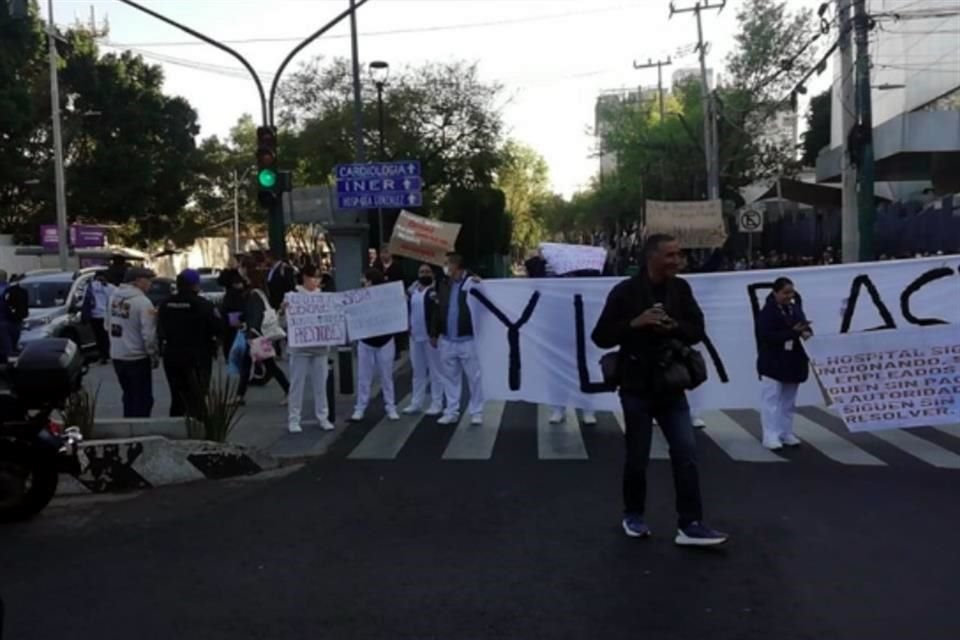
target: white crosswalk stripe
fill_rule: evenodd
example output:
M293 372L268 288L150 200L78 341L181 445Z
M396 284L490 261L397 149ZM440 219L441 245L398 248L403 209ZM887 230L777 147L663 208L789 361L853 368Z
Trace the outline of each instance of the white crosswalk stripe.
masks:
M656 459L665 460L669 459L669 447L661 430L655 427L652 431L651 444L651 448L650 459ZM625 424L622 412L614 412L615 418L622 432L625 432Z
M941 432L955 437L960 438L960 424L956 424L952 425L943 425L934 427L936 430Z
M755 437L742 426L725 413L720 411L708 411L701 415L707 426L704 432L735 461L752 462L784 462L787 461L773 452L763 448Z
M893 430L870 432L873 436L895 446L910 455L936 467L952 469L960 469L960 456L931 442L904 430Z
M390 421L385 417L371 430L354 450L347 456L352 459L394 459L414 431L422 418L422 414L410 416L401 415L400 420ZM398 406L407 406L411 400L409 393Z
M455 431L442 457L447 460L486 460L491 458L505 408L505 402L492 401L485 404L483 426L470 424L471 417L465 413Z
M576 412L568 412L566 420L558 424L549 424L549 418L552 408L542 405L537 406L537 430L538 452L539 458L543 460L566 459L587 459L588 457L579 426Z
M798 413L794 420L794 432L804 443L817 449L827 457L837 462L850 465L864 465L885 466L885 462L875 457L829 429Z

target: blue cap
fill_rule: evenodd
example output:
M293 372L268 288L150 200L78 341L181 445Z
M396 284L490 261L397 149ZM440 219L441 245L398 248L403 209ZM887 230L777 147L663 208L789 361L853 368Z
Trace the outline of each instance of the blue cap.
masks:
M200 280L200 274L197 270L191 269L185 269L179 274L178 278L188 286L195 286L199 284Z

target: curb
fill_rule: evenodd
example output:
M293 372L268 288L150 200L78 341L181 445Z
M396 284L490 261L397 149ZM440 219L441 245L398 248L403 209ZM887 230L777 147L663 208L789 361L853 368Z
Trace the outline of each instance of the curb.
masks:
M275 457L240 445L191 440L171 440L160 436L87 441L78 447L79 473L75 475L62 475L57 495L80 495L113 491L137 490L209 479L220 479L254 474L279 468L281 464Z

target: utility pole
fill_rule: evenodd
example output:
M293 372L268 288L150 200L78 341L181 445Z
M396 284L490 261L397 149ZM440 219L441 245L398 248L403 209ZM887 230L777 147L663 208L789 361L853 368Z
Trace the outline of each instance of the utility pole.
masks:
M856 63L857 85L857 109L859 121L856 126L858 186L858 200L859 255L860 261L869 261L875 259L874 244L875 209L874 188L874 162L871 89L870 82L870 64L868 34L870 27L870 19L866 11L866 0L854 0L854 25L857 54Z
M670 56L664 61L658 59L655 63L649 58L647 64L639 64L634 60L633 67L638 70L649 68L656 66L658 74L658 87L659 107L660 119L662 123L665 119L664 94L663 86L662 69L663 66L669 66L673 63Z
M857 188L856 169L851 161L849 138L854 125L854 113L855 105L853 55L851 34L852 26L850 11L851 7L851 0L835 0L839 26L840 75L839 97L835 102L840 105L841 133L841 174L842 196L841 219L841 254L844 263L856 262L860 258L859 249L860 243L858 223Z
M57 64L58 56L56 48L56 35L53 8L53 0L48 0L48 23L47 27L49 56L50 76L51 110L54 150L54 170L57 226L58 234L58 246L59 268L63 271L69 271L69 261L67 213L62 133L61 129Z
M701 71L701 93L704 115L704 145L707 179L707 199L716 199L720 198L719 185L719 147L717 138L716 113L713 94L708 84L708 78L706 62L707 49L704 42L701 13L705 10L715 10L722 11L726 4L726 0L711 5L710 0L702 1L698 0L694 6L677 10L671 1L670 6L670 18L676 13L694 12L697 22L699 59Z

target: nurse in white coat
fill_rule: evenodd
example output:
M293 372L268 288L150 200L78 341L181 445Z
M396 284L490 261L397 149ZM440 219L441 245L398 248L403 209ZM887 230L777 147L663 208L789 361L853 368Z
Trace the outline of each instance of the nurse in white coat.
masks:
M437 311L437 296L432 267L423 263L418 269L418 280L408 289L410 312L410 355L413 377L413 389L411 403L403 410L404 414L411 415L421 412L426 404L428 386L429 390L430 403L426 411L427 416L439 416L443 410L444 383L441 358L439 348L431 344L429 330L434 315Z
M329 431L335 428L330 421L326 390L328 367L329 348L321 346L303 347L290 346L288 350L290 379L290 386L288 402L288 430L292 433L302 432L301 418L304 392L307 378L311 378L313 395L314 412L321 429ZM297 293L320 294L320 274L315 266L309 265L302 270L303 284L297 288ZM284 306L289 305L285 299Z

